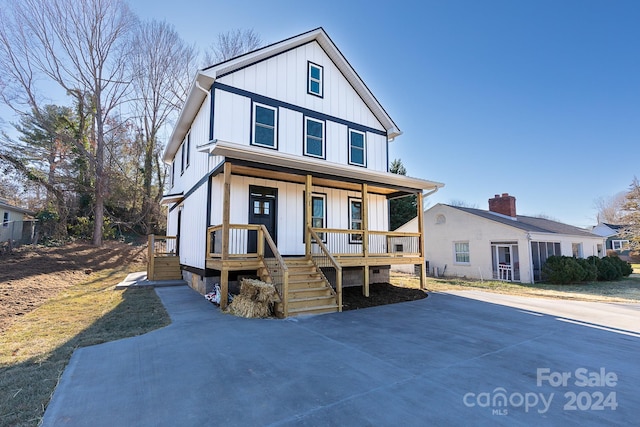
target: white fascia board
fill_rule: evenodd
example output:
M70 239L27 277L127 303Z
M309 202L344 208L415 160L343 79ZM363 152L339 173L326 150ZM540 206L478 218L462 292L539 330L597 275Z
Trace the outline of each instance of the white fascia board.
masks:
M308 171L312 173L335 176L337 179L341 177L362 181L377 183L418 190L430 190L443 187L442 183L385 172L374 171L355 166L339 164L320 159L308 158L257 147L249 146L218 140L210 153L217 155L281 167Z

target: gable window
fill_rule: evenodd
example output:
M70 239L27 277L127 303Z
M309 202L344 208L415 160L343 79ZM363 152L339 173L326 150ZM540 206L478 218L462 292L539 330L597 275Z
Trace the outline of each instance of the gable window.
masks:
M366 138L365 133L351 129L349 131L349 163L355 165L362 166L366 166Z
M324 133L325 123L319 120L307 117L305 120L304 154L310 156L324 158Z
M8 227L9 221L9 212L4 212L3 217L3 221L2 226L4 227Z
M469 242L454 242L454 262L457 264L470 264L470 259Z
M361 200L357 199L349 199L349 230L362 230L362 204ZM361 234L350 234L350 243L362 243L363 235Z
M261 104L253 103L253 127L252 144L272 148L277 148L277 109L273 107Z
M308 93L314 95L321 97L323 96L323 67L319 65L308 62Z

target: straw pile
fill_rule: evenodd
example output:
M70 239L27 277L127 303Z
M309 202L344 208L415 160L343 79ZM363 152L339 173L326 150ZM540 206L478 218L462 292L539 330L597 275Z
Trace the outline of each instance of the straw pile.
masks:
M234 315L247 318L263 318L268 317L272 314L273 304L281 300L280 299L273 285L262 281L251 279L242 279L241 282L240 294L234 297L233 301L229 305L227 311Z

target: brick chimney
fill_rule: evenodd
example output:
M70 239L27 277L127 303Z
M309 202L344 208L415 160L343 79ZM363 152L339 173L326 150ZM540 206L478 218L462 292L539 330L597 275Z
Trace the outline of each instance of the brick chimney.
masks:
M511 217L516 219L516 200L514 196L511 196L507 193L502 193L502 195L497 194L492 198L488 200L489 206L489 211L497 213Z

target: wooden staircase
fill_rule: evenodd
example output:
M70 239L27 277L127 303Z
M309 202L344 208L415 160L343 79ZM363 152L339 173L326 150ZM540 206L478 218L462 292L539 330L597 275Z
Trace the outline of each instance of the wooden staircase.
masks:
M288 287L288 312L289 316L293 316L334 312L338 311L335 292L322 273L311 260L304 258L285 258L285 262L287 266L289 274ZM276 314L279 318L284 316L283 307L282 303L277 303L275 309Z

